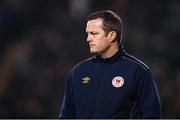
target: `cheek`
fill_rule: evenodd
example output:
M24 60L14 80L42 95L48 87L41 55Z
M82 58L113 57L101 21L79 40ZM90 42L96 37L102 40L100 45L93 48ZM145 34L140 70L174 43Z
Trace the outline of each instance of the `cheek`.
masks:
M97 46L101 49L103 49L107 47L108 45L108 41L107 43L106 39L100 39L97 44L99 45Z

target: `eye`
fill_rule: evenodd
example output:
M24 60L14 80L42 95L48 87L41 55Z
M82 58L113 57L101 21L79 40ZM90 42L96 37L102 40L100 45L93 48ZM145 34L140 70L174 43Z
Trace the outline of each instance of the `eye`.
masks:
M91 36L92 34L93 36L98 34L98 32L90 32Z

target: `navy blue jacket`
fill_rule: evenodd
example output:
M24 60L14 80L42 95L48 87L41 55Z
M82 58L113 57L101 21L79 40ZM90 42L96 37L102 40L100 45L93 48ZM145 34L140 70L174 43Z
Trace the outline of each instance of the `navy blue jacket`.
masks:
M119 50L115 55L110 58L104 59L97 56L94 56L80 63L73 68L70 73L68 77L65 93L59 116L59 118L161 118L161 109L160 100L154 76L150 69L146 65L136 58L126 53L125 50Z

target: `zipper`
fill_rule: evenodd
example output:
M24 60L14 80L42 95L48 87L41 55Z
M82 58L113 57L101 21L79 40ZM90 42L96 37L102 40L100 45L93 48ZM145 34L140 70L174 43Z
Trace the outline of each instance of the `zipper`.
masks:
M100 74L97 76L101 76L96 80L98 80L97 84L99 87L98 92L97 90L98 93L96 101L96 103L94 111L91 116L90 118L98 118L96 117L97 113L97 108L98 104L101 99L101 97L100 97L103 90L104 89L102 89L104 85L103 82L104 84L104 80L106 73L105 75L107 66L108 63L104 62L102 62L102 68Z

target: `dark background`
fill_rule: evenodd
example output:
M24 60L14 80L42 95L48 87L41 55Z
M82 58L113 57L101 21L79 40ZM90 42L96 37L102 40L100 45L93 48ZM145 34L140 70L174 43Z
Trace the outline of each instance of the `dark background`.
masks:
M155 73L162 103L163 118L180 118L180 56L179 52L180 34L180 0L94 0L0 0L0 118L57 118L63 95L65 83L67 75L71 68L79 62L91 56L86 40L86 35L85 31L86 23L86 18L89 13L99 10L103 10L107 9L114 10L122 18L124 25L123 41L125 49L130 53L139 58L149 66Z

